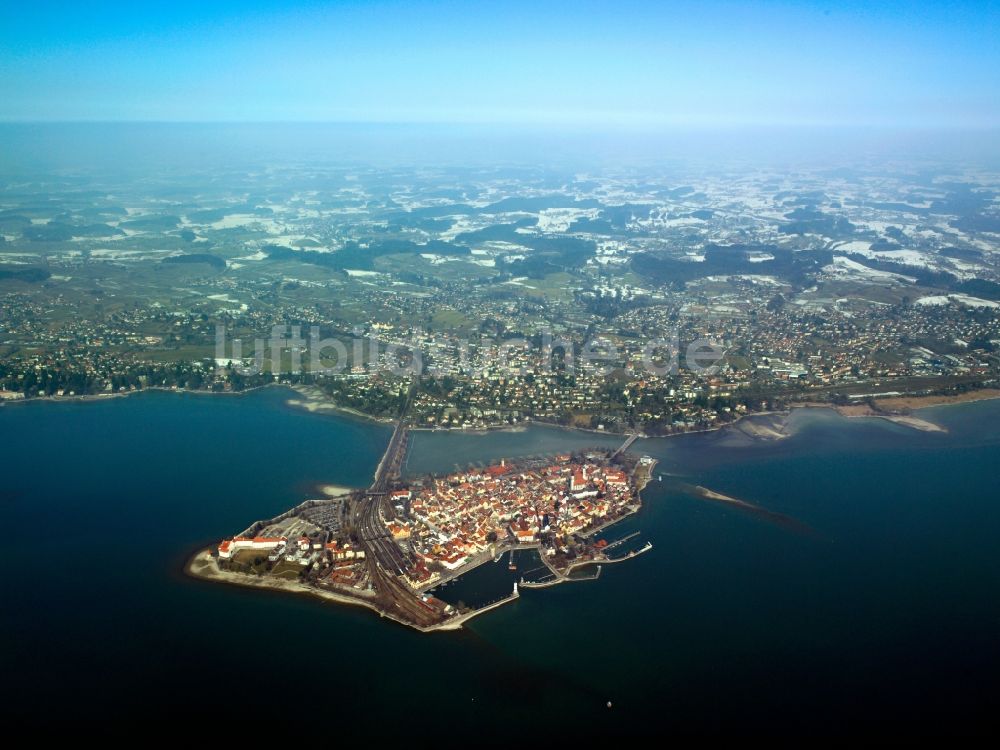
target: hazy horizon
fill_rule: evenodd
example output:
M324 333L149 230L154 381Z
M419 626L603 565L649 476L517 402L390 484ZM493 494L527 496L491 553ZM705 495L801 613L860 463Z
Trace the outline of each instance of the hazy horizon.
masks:
M533 166L588 170L682 166L707 169L733 169L757 167L864 168L893 165L911 168L1000 169L1000 130L861 128L671 128L657 129L541 128L459 124L331 123L255 123L69 122L65 123L0 123L0 169L9 175L45 171L101 169L137 172L167 166L173 170L287 165L301 163L316 165L503 166Z

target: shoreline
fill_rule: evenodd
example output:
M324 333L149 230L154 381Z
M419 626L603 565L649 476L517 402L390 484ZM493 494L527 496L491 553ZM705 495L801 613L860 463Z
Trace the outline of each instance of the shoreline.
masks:
M353 596L311 586L295 581L252 576L220 570L211 552L211 547L205 547L198 550L188 558L183 567L183 574L190 578L211 583L218 583L252 589L263 589L301 596L306 596L328 602L357 606L366 609L402 626L425 633L460 629L464 623L476 616L517 598L512 596L479 610L461 615L433 626L419 626L406 622L383 610L373 601L367 601L361 595Z
M204 389L193 389L152 386L121 392L59 396L55 395L4 400L0 400L0 406L35 403L73 403L96 402L129 397L151 392L169 393L173 394L207 396L228 396L232 397L249 395L268 388L281 387L292 388L287 384L272 382L238 391L215 391Z
M994 389L990 388L971 391L961 394L934 396L908 396L894 397L885 401L891 400L901 404L905 407L914 411L942 406L956 405L966 403L970 403L1000 399L1000 389ZM915 405L906 407L905 402L922 401Z
M360 488L353 488L346 486L327 483L317 485L317 489L325 498L336 498L350 495L360 490Z
M385 417L376 417L351 407L347 407L337 404L325 396L320 388L314 385L293 384L282 384L286 388L300 395L303 399L286 399L285 404L290 408L304 411L310 414L324 414L350 417L369 422L386 425L394 423L393 419Z
M619 437L636 434L639 439L649 440L723 431L728 428L737 428L747 420L775 415L788 416L794 409L811 408L832 409L845 418L879 418L926 432L948 432L945 428L930 421L906 414L885 413L872 409L865 403L841 405L820 401L791 402L785 409L746 413L732 421L703 428L660 434L632 431L621 432L558 424L528 417L518 425L502 424L472 428L410 426L409 431L484 436L494 432L521 432L535 426L575 433ZM286 388L300 395L302 399L286 399L285 406L312 414L340 416L379 425L390 425L395 421L386 417L376 417L351 407L345 407L318 395L318 386L273 382L239 391L213 391L153 386L133 391L69 396L40 396L0 401L0 407L39 402L48 403L86 403L127 397L149 392L156 392L205 396L244 396L270 388ZM973 389L960 394L897 396L875 399L875 405L914 411L943 406L1000 399L1000 388ZM774 435L749 434L751 438L765 440L784 439L787 435L778 429Z
M194 579L212 582L218 582L254 589L264 588L289 593L303 594L339 603L361 606L376 612L381 612L374 605L359 597L354 597L305 585L295 581L274 578L256 577L244 574L230 572L219 569L214 557L211 553L211 546L199 549L189 557L183 568L184 574Z
M854 404L838 405L821 402L806 402L790 405L790 410L796 408L827 408L833 410L843 417L849 419L882 419L924 432L948 433L946 428L934 422L911 413L933 408L975 403L1000 399L1000 389L989 388L972 390L959 394L925 395L919 396L893 396L882 399L873 399L874 407L866 401Z

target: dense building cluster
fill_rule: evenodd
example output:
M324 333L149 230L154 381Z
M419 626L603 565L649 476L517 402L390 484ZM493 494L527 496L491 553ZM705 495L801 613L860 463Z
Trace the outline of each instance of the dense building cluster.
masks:
M407 511L386 523L391 534L411 551L415 561L407 576L413 586L430 585L443 573L460 569L475 557L509 545L540 544L548 556L565 549L574 534L585 533L621 516L634 507L638 500L632 480L623 467L597 459L574 461L568 456L559 456L554 463L529 467L502 463L479 470L469 470L429 480L425 485L398 491L393 499Z

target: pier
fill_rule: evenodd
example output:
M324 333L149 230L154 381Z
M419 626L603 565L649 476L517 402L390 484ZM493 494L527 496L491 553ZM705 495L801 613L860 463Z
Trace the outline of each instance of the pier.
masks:
M634 532L622 538L610 543L604 548L605 554L609 550L614 548L640 535L640 532Z

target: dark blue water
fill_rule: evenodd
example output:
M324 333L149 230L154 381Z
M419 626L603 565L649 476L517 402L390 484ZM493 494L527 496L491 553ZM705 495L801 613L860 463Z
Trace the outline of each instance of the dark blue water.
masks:
M316 483L367 485L389 434L386 427L290 410L279 388L234 398L156 393L87 404L26 404L0 407L0 427L5 469L0 501L6 526L2 615L3 712L21 718L207 718L246 728L269 716L316 717L348 734L377 726L382 736L434 729L452 737L489 737L499 724L535 736L709 733L967 730L991 726L1000 703L1000 494L994 473L1000 462L1000 401L922 412L949 427L949 435L920 433L888 423L811 412L795 415L795 436L779 443L732 448L712 434L643 442L637 448L658 456L663 471L790 516L807 528L795 531L744 511L687 496L667 481L650 485L635 524L656 547L637 559L605 568L600 579L530 592L457 633L420 634L357 610L296 597L187 580L179 571L188 552L308 497ZM460 460L488 460L513 453L512 433L470 436L423 433L415 436L410 468L444 471ZM535 453L568 448L569 433L538 428L520 435Z

